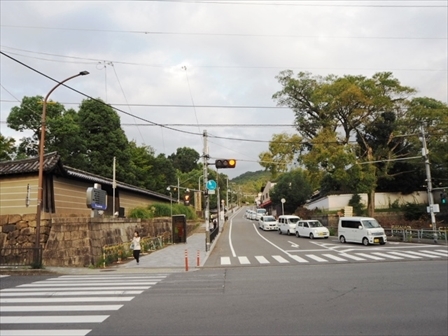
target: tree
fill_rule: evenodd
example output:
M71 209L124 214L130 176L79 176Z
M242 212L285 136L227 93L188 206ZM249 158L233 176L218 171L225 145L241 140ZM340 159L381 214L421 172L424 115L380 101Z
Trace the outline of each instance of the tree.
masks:
M380 177L387 177L394 165L394 159L408 156L412 148L405 146L405 141L400 137L403 133L403 129L397 120L404 120L407 112L408 96L416 91L412 88L404 86L388 72L374 74L371 79L363 76L349 76L339 77L331 75L324 78L319 76L313 77L308 73L299 73L295 79L291 70L281 72L277 78L284 88L272 96L279 106L289 106L295 112L297 129L304 139L308 152L301 155L300 162L305 162L310 167L329 173L337 172L341 176L335 176L336 180L344 182L348 174L341 172L351 167L351 173L357 173L354 179L360 183L361 187L354 186L368 193L368 213L373 217L377 182ZM328 158L325 158L325 149L317 145L325 140L325 134L331 134L336 131L335 145ZM352 138L356 138L356 145L352 145ZM334 150L343 155L333 155ZM312 141L320 138L320 142Z
M286 133L282 133L278 134L274 134L269 144L269 151L263 152L259 154L259 164L271 173L272 178L274 179L281 173L286 172L293 162L301 147L301 138L296 134L290 135Z
M270 194L270 197L273 203L277 204L281 204L281 199L285 197L284 210L287 213L293 213L298 207L303 205L310 197L312 193L312 189L310 183L307 181L305 173L301 169L297 169L283 174L279 177L273 190Z
M197 151L191 148L185 147L181 148L177 148L177 151L169 156L168 155L168 159L171 160L174 168L184 173L197 169L198 169L198 161L201 155Z
M9 137L7 138L0 133L0 161L8 161L13 159L15 151L16 151L15 145L15 141L13 138Z

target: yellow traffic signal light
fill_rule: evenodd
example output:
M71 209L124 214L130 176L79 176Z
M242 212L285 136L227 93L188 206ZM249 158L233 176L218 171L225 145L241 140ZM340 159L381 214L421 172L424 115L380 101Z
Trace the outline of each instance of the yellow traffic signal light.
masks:
M219 160L215 160L215 166L217 169L234 168L236 167L236 160L234 159L217 159Z

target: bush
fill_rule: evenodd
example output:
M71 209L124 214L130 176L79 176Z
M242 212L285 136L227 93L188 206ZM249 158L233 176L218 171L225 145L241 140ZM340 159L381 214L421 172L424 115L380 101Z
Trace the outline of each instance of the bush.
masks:
M348 205L353 207L353 213L358 216L362 216L364 213L364 206L362 202L361 204L361 196L358 194L354 194L350 200L348 204Z
M131 218L135 218L146 219L153 218L151 211L146 208L142 207L137 207L135 208L130 210L129 215L127 215Z
M423 206L418 204L407 202L406 204L402 206L402 209L405 219L409 221L418 220L423 217L426 213L426 206Z
M171 216L171 205L162 203L157 203L146 206L148 207L137 207L129 211L129 217L132 218L148 219L158 217L167 217ZM172 215L185 214L188 221L197 219L197 217L193 207L182 205L184 204L172 204Z

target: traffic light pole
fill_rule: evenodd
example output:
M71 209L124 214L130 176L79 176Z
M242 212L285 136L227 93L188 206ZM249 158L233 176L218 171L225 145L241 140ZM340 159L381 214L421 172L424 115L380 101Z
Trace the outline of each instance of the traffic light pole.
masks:
M209 155L208 155L207 132L205 129L203 132L203 146L204 144L203 153L203 174L204 192L205 210L205 214L204 219L205 217L206 240L206 251L210 251L210 231L209 208L209 198L207 186L208 170L208 159Z
M422 133L422 146L423 144L422 153L423 158L424 156L426 170L427 188L429 208L430 215L431 219L431 223L433 231L433 235L434 243L437 243L438 236L437 233L436 223L434 211L434 203L432 191L432 183L429 158L424 129L422 125L421 129Z

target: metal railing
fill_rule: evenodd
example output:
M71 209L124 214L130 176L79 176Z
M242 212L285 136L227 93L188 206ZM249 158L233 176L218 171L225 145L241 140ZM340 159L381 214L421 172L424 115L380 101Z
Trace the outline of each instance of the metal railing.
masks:
M28 247L7 246L0 249L0 266L30 266L34 268L40 268L42 263L42 248Z
M399 239L405 242L421 242L425 240L434 240L435 238L439 241L443 241L448 245L448 227L439 227L436 231L429 229L413 229L409 226L405 227L400 226L395 228L394 226L390 228L384 228L385 232L388 237L394 237Z
M213 230L211 227L210 232L210 243L212 243L218 234L219 230L219 228L217 225Z

